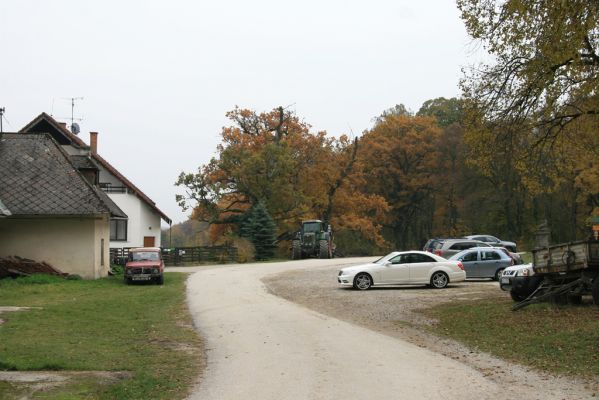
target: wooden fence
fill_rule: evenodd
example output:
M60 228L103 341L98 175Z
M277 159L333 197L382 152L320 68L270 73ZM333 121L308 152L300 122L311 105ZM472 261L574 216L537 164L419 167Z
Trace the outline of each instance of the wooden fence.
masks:
M176 266L190 264L197 264L209 262L214 263L226 263L237 262L238 256L236 247L224 245L222 246L205 246L168 248L162 248L162 256L166 266ZM124 265L128 257L129 249L127 246L122 248L110 248L110 259L113 264Z

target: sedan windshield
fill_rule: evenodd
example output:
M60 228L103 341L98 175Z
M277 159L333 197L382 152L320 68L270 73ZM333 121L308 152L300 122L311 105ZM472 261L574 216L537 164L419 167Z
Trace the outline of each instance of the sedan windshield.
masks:
M130 261L158 261L159 259L159 254L156 252L133 252L129 254Z
M392 252L380 258L373 262L374 263L378 264L382 264L387 261L391 259L393 257L399 254L398 252Z

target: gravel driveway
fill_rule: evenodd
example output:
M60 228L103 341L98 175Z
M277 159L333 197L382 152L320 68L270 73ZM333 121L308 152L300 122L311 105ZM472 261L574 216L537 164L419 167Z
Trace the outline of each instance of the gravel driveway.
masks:
M494 283L485 282L458 284L444 290L413 288L379 289L363 292L338 288L335 282L338 265L365 261L354 259L335 260L308 260L278 263L243 265L200 269L190 277L188 284L188 300L195 325L206 340L208 366L199 385L189 399L372 399L583 399L591 396L580 384L528 372L523 368L511 365L465 349L450 341L432 338L409 326L428 322L412 310L434 301L487 296L490 292L502 296Z

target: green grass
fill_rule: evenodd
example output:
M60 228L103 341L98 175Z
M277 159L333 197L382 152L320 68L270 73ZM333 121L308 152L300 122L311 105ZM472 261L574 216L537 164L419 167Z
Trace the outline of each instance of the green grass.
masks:
M599 307L591 305L562 307L558 308L547 304L536 304L515 312L511 311L511 301L481 300L473 302L466 302L441 305L422 312L438 320L432 329L434 333L453 338L469 346L491 354L548 372L583 377L599 377Z
M182 398L199 373L201 365L201 342L192 327L185 300L185 274L167 273L164 285L124 285L121 277L111 277L94 281L72 280L44 276L0 281L0 306L14 306L37 307L28 311L3 313L2 317L6 322L0 326L0 370L29 371L47 370L56 371L130 371L131 378L107 383L84 377L75 378L69 385L35 394L38 398L51 399L165 399ZM17 385L1 384L0 398L10 398L23 389Z

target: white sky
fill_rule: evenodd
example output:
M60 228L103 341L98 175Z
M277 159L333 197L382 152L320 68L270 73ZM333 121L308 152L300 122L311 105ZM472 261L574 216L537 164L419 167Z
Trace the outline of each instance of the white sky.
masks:
M473 51L453 0L287 1L282 0L168 1L112 1L20 0L0 2L0 107L6 107L4 131L16 131L44 111L65 122L71 117L70 97L85 97L76 103L75 116L82 118L80 136L89 143L89 131L99 131L98 152L147 194L176 223L187 219L174 200L176 178L181 171L191 172L214 156L222 127L228 123L224 114L236 106L262 111L289 105L316 130L325 130L334 137L352 130L356 134L371 127L372 118L400 102L415 112L429 98L459 96L460 68L468 63Z

